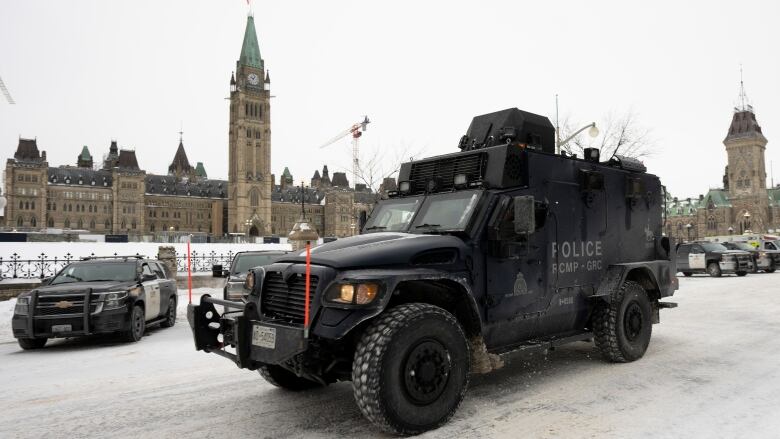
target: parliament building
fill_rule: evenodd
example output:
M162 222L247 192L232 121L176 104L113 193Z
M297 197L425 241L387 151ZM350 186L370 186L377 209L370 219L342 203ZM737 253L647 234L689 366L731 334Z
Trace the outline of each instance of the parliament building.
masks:
M229 180L209 179L201 161L192 167L181 138L165 175L152 174L140 169L135 150L119 148L117 141L111 141L103 161L96 162L86 145L76 157L75 165L50 166L36 139L20 138L14 156L7 160L5 172L5 228L21 231L41 231L47 229L83 230L100 234L154 235L175 232L225 237L231 234L254 236L286 236L304 211L307 219L323 237L342 237L358 234L360 211L369 211L379 195L360 183L351 187L344 172L329 173L327 166L315 171L306 188L297 186L287 167L278 181L271 172L270 77L260 53L253 17L249 15L237 68L230 78L230 117L228 138ZM384 183L389 191L395 182L389 179Z

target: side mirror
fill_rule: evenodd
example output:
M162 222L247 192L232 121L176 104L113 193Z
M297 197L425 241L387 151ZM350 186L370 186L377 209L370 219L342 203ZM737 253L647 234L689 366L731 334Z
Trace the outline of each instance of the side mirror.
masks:
M230 273L229 270L225 269L226 270L222 270L222 277L228 277Z
M142 274L141 278L141 282L143 282L152 281L157 279L157 276L153 274Z
M51 282L53 278L53 276L50 276L42 278L41 283L42 286L49 285Z
M527 235L534 232L536 228L536 216L535 201L533 196L516 196L514 199L514 227L515 233L522 235Z

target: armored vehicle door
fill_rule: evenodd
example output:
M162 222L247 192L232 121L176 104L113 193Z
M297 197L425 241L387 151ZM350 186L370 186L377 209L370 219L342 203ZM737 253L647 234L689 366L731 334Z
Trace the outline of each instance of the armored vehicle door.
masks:
M501 195L488 221L488 254L485 259L486 271L485 299L486 317L489 325L488 344L494 346L508 345L532 337L536 331L540 302L546 288L543 263L545 250L544 235L541 231L523 235L516 233L514 221L514 194Z
M157 318L161 313L161 302L166 303L167 307L167 301L161 301L160 281L148 263L144 262L141 268L141 280L145 295L145 318L147 321Z

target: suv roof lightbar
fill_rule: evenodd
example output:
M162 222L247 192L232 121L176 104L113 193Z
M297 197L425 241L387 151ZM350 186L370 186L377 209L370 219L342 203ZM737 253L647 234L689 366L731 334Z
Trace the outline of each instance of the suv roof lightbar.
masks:
M127 259L131 258L142 259L148 258L144 255L140 255L136 254L137 255L125 255L103 256L93 256L81 257L80 260L84 261L88 260L101 259Z

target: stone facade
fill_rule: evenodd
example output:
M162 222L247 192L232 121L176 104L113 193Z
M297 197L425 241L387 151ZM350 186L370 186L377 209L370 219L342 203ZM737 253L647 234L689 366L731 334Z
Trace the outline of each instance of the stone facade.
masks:
M135 151L120 148L116 140L111 141L104 163L95 163L87 146L83 146L74 166L49 167L45 151L39 151L37 139L20 139L14 157L7 160L4 180L7 202L4 219L6 228L19 230L70 229L109 234L148 235L171 231L223 236L231 233L260 236L287 236L301 215L301 197L307 220L322 237L344 237L358 233L361 212L368 212L379 196L360 185L351 189L344 173L337 172L331 177L326 166L311 179L310 186L301 193L287 167L278 184L270 170L271 144L270 113L270 76L261 57L252 16L247 21L240 57L230 81L230 118L228 138L229 180L209 179L202 162L191 166L181 137L166 175L153 174L139 168ZM393 186L393 179L383 184Z
M752 106L744 105L735 109L727 135L723 142L727 153L727 164L722 181L723 187L709 190L706 195L702 194L695 198L680 199L667 196L667 222L666 231L667 235L682 240L695 240L710 236L740 234L748 232L780 234L780 185L773 188L766 188L765 152L768 141L764 136L755 116Z

